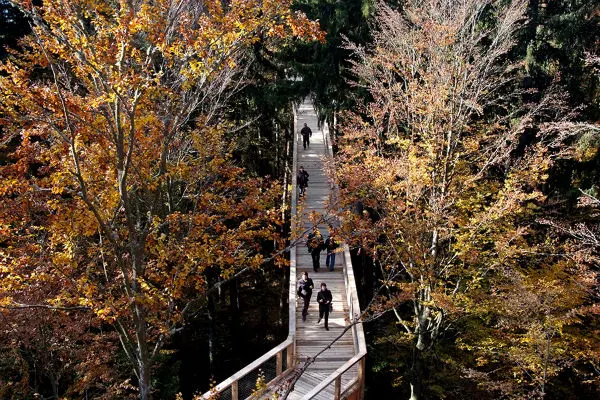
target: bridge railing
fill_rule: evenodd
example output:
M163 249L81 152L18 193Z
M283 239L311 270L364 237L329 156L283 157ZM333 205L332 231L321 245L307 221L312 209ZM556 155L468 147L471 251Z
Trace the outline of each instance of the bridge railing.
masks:
M331 393L334 400L338 400L342 398L348 398L354 393L356 399L362 399L364 395L365 363L365 359L367 351L363 327L361 320L361 312L357 295L355 279L348 246L344 245L345 266L344 277L346 288L346 293L352 327L355 355L304 396L303 400L311 399L324 392ZM342 387L343 378L347 375L350 376L347 383Z
M236 373L217 385L214 389L204 394L204 398L209 399L217 396L221 400L237 400L246 399L251 396L256 389L256 384L259 377L263 378L265 382L269 382L280 376L293 366L293 340L288 337L288 339Z
M295 357L296 341L296 283L297 279L296 266L296 246L293 241L290 245L289 292L288 298L289 314L289 333L287 339L248 365L217 385L210 391L203 394L203 398L210 399L218 396L219 400L239 400L248 398L256 387L258 377L262 374L265 383L270 383L294 367L297 361ZM293 158L291 178L291 232L296 232L297 190L296 178L297 168L297 110L294 105L293 152Z

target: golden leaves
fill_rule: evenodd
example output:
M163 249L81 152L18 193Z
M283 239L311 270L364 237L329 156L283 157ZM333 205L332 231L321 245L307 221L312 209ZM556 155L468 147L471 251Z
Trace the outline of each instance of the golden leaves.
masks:
M140 327L154 347L180 323L186 302L199 297L208 289L208 270L226 280L245 268L260 268L266 259L261 243L278 241L279 213L273 210L282 188L264 179L249 178L232 160L231 152L235 144L225 134L230 127L221 108L239 84L247 50L259 40L271 46L295 36L303 40L323 39L317 23L290 9L291 1L233 1L175 2L164 0L139 2L82 0L68 1L48 0L39 8L26 1L20 3L36 17L35 35L27 40L27 47L0 66L0 111L3 127L13 138L9 161L0 168L0 305L28 299L46 307L80 307L94 323L118 323L122 342L142 352L148 343L137 343L129 333ZM141 310L142 319L131 318L135 310Z

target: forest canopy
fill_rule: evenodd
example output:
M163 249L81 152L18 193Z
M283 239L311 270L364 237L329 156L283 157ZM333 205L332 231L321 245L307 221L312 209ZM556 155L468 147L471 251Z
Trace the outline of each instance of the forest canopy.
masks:
M343 222L338 235L349 244L364 313L368 345L366 398L598 399L600 392L600 7L595 0L386 0L205 0L201 1L93 0L0 1L0 399L71 398L189 398L207 388L216 371L226 375L217 365L219 358L244 364L247 360L226 348L254 347L251 335L275 341L286 326L286 246L289 242L289 209L295 103L310 97L321 123L328 123L335 153L327 172L340 191L334 208ZM252 334L242 335L243 320L251 324Z
M8 368L0 377L0 397L24 398L35 395L41 382L30 382L28 363L37 364L50 384L52 397L89 395L107 398L134 396L147 400L154 390L153 368L165 344L183 327L186 316L202 306L212 286L245 270L260 269L269 256L263 243L273 242L280 249L279 180L264 178L243 169L233 156L238 138L233 133L245 124L228 116L228 103L246 87L253 45L280 46L287 40L318 40L323 36L317 25L282 1L184 2L160 1L53 1L12 3L11 13L25 15L32 30L0 65L2 144L7 159L0 168L0 260L0 303L3 319L1 341ZM118 363L127 363L135 378L110 372Z

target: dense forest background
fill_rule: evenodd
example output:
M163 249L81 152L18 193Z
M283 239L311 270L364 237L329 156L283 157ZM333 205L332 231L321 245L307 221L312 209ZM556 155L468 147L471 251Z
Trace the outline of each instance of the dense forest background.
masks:
M138 7L146 2L42 2L46 12L37 14L31 2L19 2L27 16L7 0L0 0L1 127L0 168L0 398L173 398L180 392L188 400L266 351L287 337L287 279L285 266L294 104L311 95L320 117L332 127L337 160L331 175L340 185L345 237L351 248L362 306L373 302L375 318L365 326L369 348L366 398L597 399L600 393L599 251L600 93L600 6L593 0L553 1L429 1L319 0L226 2L208 1L162 14ZM125 188L117 185L131 140L107 135L111 128L130 130L137 120L140 138L131 151L134 169ZM143 25L150 21L172 33L171 40ZM139 115L131 109L138 85L143 89ZM194 49L193 56L181 56L180 36ZM138 251L145 252L146 268L135 264ZM82 173L69 169L70 160L79 158ZM191 19L206 27L199 36ZM124 12L128 6L138 11L141 18ZM109 43L130 43L126 51ZM150 334L140 340L140 325Z

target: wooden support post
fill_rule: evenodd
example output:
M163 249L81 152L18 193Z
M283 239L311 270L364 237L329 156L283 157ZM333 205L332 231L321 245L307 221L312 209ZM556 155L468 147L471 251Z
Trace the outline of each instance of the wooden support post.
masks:
M231 386L231 399L234 400L238 400L239 396L238 387L238 382L237 380L233 382Z
M359 400L363 400L364 399L365 377L366 357L362 356L364 357L359 361L358 366L358 377L359 389L358 398Z
M293 367L294 365L294 345L293 343L287 346L287 364L286 369L289 369Z
M284 351L281 351L277 353L276 358L276 375L277 377L281 375L282 373L282 367L283 359L282 361L283 356L282 352Z
M336 377L335 382L334 396L334 400L340 400L341 398L341 377L342 375L341 374Z

